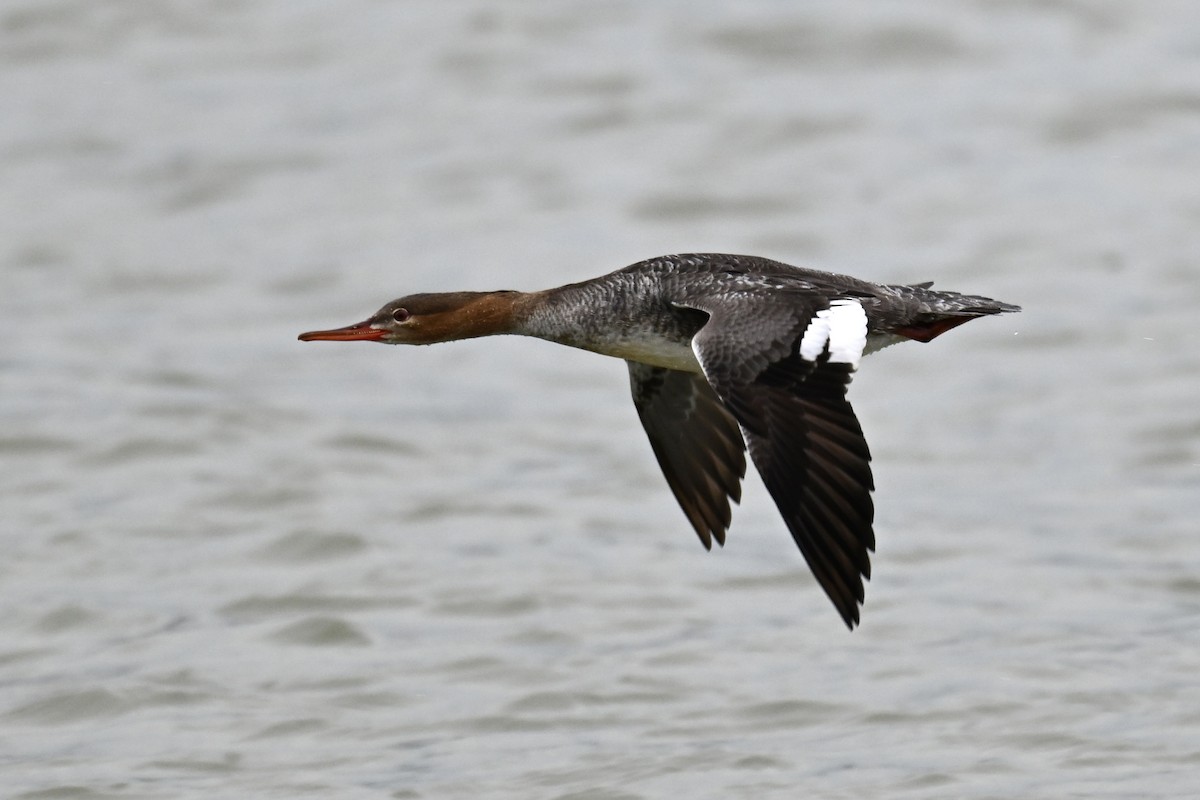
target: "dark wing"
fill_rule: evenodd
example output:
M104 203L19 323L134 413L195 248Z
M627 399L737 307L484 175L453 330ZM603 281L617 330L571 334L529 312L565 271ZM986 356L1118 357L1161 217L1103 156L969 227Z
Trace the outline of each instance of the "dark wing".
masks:
M737 423L702 375L646 365L628 361L632 394L640 418L667 482L705 547L711 550L713 538L722 546L731 520L730 499L738 503L741 495L740 482L746 472L745 445Z
M762 311L697 305L713 315L692 343L707 378L742 426L749 452L796 543L817 579L851 630L860 620L859 606L864 600L863 578L870 578L869 552L874 549L871 456L846 392L862 348L856 341L848 346L844 331L822 341L818 312L826 312L830 302L818 296L790 292L786 298L778 293ZM855 303L849 322L861 319L862 337L866 335L866 317ZM811 326L818 332L805 339Z

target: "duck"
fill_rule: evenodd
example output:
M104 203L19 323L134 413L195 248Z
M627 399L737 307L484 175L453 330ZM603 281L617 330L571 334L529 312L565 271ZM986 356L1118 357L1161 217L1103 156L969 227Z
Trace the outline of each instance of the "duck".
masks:
M504 334L528 336L621 359L627 363L634 405L666 482L703 546L724 545L731 521L731 504L740 502L747 452L812 574L850 630L858 626L875 549L872 456L846 391L863 356L903 341L927 342L972 319L1020 311L1020 307L985 297L931 289L932 282L903 285L881 284L748 255L693 253L647 259L602 276L541 291L463 291L411 294L389 302L367 319L344 327L300 333L300 341L368 341L390 344L424 345Z

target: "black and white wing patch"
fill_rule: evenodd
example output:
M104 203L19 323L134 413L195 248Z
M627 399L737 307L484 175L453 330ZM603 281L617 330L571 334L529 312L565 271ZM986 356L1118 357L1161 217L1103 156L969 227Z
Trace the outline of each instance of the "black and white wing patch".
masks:
M628 361L634 403L664 475L677 500L706 548L711 549L713 539L723 546L731 518L730 499L738 503L741 493L740 482L746 472L745 446L739 426L702 375L674 370Z
M710 309L711 319L693 340L693 347L711 385L740 423L752 458L793 537L816 578L850 628L860 622L859 606L864 600L863 578L870 578L869 552L874 550L872 480L869 449L845 392L865 347L868 321L861 305L853 299L836 299L826 304L810 294L807 304L790 297L786 318L776 305L773 314L761 315L757 326L747 326L740 317L731 327L723 322L719 305Z

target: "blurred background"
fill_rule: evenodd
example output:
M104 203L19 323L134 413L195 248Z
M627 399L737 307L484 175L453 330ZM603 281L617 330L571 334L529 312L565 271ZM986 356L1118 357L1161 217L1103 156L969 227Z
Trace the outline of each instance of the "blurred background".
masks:
M1187 1L983 0L877 4L811 3L192 0L5 0L0 10L0 781L15 798L303 797L400 798L1170 797L1200 786L1200 491L1200 19ZM978 321L928 345L904 345L867 360L850 392L875 454L878 551L860 629L849 634L809 574L755 474L723 552L705 553L669 494L635 416L621 362L515 337L416 349L297 343L299 331L353 323L400 294L451 289L536 289L588 278L664 252L744 252L885 282L924 282L1024 305L1023 314Z

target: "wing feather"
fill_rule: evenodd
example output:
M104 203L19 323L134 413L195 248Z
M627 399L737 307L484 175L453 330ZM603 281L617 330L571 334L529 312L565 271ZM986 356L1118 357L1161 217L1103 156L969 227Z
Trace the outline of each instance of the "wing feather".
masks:
M870 578L870 552L874 550L871 455L846 393L865 338L866 317L840 301L832 334L829 312L829 300L813 294L776 294L761 314L724 314L724 304L699 301L694 306L711 314L709 320L693 340L693 348L710 384L740 424L753 461L799 549L820 584L849 628L857 626L864 595L863 580ZM818 357L806 359L799 346L816 319L825 338ZM811 333L803 351L811 356L822 342ZM861 316L862 331L845 329L846 319L852 324ZM841 337L834 343L839 360L831 360L830 341L835 334Z
M668 484L704 546L711 550L713 538L722 546L731 520L730 500L738 502L741 496L741 482L746 470L745 445L739 425L702 375L628 361L634 403L653 450Z

